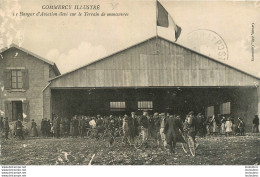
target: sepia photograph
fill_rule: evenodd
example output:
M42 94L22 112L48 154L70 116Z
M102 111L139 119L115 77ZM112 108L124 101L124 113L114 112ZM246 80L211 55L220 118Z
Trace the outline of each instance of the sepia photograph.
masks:
M0 0L0 101L1 165L39 165L43 166L70 165L76 166L95 165L178 165L222 165L239 165L260 166L260 135L259 131L260 97L260 1L185 1L163 0Z

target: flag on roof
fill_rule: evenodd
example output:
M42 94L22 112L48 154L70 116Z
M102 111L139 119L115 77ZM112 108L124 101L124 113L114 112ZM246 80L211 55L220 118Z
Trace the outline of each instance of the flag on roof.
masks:
M180 27L175 23L173 19L163 6L161 4L158 0L157 2L157 26L159 26L172 29L175 31L175 41L177 41L177 39L178 39L180 35L182 30L181 27Z

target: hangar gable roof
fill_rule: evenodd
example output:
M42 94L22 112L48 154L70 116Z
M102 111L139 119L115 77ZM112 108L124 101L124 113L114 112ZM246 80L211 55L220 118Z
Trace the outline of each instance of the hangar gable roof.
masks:
M153 37L134 45L76 69L51 79L51 87L142 87L149 86L153 87L168 86L253 86L259 83L260 78L245 72L227 64L215 59L180 45L162 37L158 36L158 38ZM159 53L155 53L158 48Z

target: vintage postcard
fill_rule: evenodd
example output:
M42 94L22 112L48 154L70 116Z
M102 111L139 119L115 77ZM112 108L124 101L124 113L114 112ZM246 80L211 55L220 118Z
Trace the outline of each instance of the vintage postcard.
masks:
M248 165L256 170L260 162L259 142L260 90L260 1L212 1L132 0L0 0L0 96L1 128L1 165L156 165Z

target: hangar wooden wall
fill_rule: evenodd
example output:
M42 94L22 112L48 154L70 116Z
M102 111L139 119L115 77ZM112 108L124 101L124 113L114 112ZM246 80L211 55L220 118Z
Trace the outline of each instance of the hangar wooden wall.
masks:
M252 86L259 82L259 79L215 60L192 51L160 37L158 37L158 46L159 54L156 53L156 38L152 38L129 48L107 57L64 75L51 81L51 87L65 88L68 87L135 87L158 86Z

